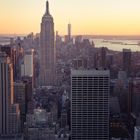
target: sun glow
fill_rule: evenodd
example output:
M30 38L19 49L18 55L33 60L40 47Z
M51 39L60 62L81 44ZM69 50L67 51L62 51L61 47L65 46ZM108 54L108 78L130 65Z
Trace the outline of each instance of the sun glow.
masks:
M67 34L67 25L70 21L72 25L72 34L100 34L115 35L113 34L120 35L140 35L140 19L138 16L140 12L140 1L138 0L100 0L72 0L68 1L64 0L50 0L50 12L54 18L55 26L55 30L58 30L62 34ZM45 1L43 0L5 0L0 0L0 34L26 34L32 32L36 32L34 33L40 32L40 25L41 19L45 11Z

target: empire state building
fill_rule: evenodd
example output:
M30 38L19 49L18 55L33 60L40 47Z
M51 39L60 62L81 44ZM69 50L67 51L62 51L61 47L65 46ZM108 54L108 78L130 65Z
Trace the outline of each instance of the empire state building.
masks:
M49 9L49 3L47 0L46 5L46 11L43 17L42 18L41 28L40 37L40 85L43 86L52 86L54 85L55 73L55 53L54 36L54 25L53 18L50 14Z

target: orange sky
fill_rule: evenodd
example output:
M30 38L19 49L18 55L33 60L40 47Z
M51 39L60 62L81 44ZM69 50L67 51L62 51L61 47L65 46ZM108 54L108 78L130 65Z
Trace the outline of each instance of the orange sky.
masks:
M140 35L140 20L139 16L140 10L140 0L60 0L50 0L50 11L54 18L55 26L55 30L58 30L60 34L67 34L67 25L70 21L72 25L72 34L96 34L119 35ZM0 0L0 34L27 34L31 32L35 33L40 32L40 24L42 16L45 11L45 0Z

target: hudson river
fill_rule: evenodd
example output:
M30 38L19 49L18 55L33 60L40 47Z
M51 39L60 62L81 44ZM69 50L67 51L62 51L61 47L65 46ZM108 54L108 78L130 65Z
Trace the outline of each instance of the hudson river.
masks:
M127 49L131 49L131 51L140 51L140 45L137 44L140 42L140 40L113 40L115 39L110 40L98 39L91 39L94 41L95 47L106 47L111 50L120 51L122 51L123 48Z

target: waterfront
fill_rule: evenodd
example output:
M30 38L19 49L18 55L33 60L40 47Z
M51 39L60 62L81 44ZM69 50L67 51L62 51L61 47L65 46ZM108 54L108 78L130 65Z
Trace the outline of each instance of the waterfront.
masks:
M113 39L107 40L100 38L96 39L92 38L90 38L90 41L93 41L95 45L95 47L99 48L102 47L106 47L111 50L118 51L122 51L123 47L125 49L131 49L131 51L136 52L136 51L140 51L140 45L136 45L140 42L140 40L129 40L131 39L127 40ZM5 45L10 43L10 38L16 38L16 36L7 36L5 37L1 36L0 39L0 45Z
M111 50L118 51L122 51L123 47L125 49L131 49L131 51L136 52L136 51L140 51L140 46L138 45L137 45L139 41L140 40L113 40L115 39L110 40L98 39L91 39L94 41L95 47L99 47L97 48L102 47L106 47Z

